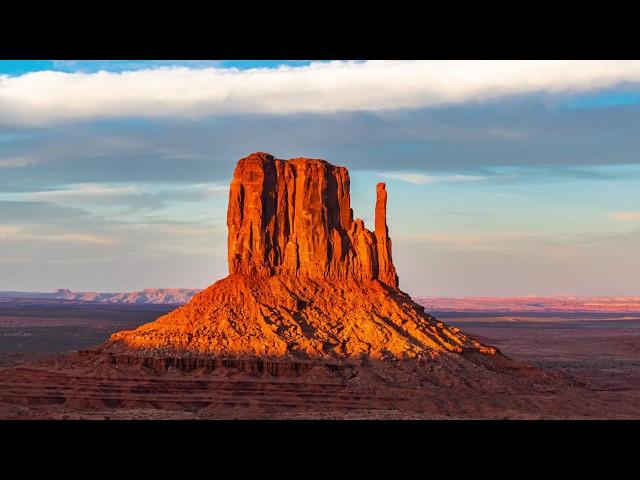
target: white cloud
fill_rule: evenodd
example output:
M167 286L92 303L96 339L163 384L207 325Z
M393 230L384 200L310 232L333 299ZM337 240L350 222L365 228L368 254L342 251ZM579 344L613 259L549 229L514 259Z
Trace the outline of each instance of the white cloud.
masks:
M37 200L55 200L97 198L105 198L133 194L139 191L133 186L114 187L88 183L90 184L77 184L72 188L57 190L34 192L29 194L25 198Z
M206 188L205 193L207 195L214 195L227 194L229 191L229 186L227 185L222 185L216 184Z
M623 221L639 221L640 219L640 211L638 212L616 212L611 215L611 216L614 220Z
M433 176L417 173L395 173L380 173L379 175L383 177L402 181L414 184L450 183L470 182L484 180L488 177L481 176L465 175L456 174L452 175L443 175Z
M114 117L197 117L213 115L259 113L266 114L315 113L421 107L450 103L482 100L508 95L541 92L551 93L588 91L625 82L640 82L640 61L384 61L350 62L339 61L313 64L307 66L251 69L247 70L213 68L164 67L122 72L72 73L49 71L33 72L18 76L0 76L0 122L9 124L43 125L57 122Z
M0 240L14 242L32 241L39 242L53 242L76 243L84 243L104 245L111 245L117 243L113 239L87 233L48 234L26 231L19 227L7 226L0 226Z

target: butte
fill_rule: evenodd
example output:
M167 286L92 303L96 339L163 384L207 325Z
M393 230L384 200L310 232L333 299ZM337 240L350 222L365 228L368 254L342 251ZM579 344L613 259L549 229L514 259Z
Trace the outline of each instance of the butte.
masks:
M387 192L384 182L376 185L375 230L368 230L361 219L354 219L350 201L350 181L347 169L319 159L296 158L282 161L267 153L255 153L238 161L230 188L227 218L229 275L197 294L189 303L134 330L118 332L92 353L109 356L115 364L118 358L145 358L146 365L182 366L189 369L223 362L227 366L239 361L262 365L305 364L352 362L395 362L405 359L425 365L430 362L464 364L470 362L487 366L503 357L497 350L430 316L400 288L392 257L392 245L386 220Z

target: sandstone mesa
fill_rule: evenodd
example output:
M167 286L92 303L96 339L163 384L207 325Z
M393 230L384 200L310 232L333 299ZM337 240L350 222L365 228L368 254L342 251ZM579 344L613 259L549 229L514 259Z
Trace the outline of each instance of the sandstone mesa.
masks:
M135 330L118 332L99 348L101 352L111 354L128 353L148 356L187 355L206 355L219 358L314 359L368 358L377 360L428 359L443 356L500 356L496 350L425 313L423 308L400 289L392 257L392 245L386 221L387 193L384 183L377 184L374 231L367 230L362 219L354 218L350 203L350 181L347 169L318 159L296 158L283 161L265 153L255 153L238 161L231 184L227 217L229 275L194 296L189 303Z

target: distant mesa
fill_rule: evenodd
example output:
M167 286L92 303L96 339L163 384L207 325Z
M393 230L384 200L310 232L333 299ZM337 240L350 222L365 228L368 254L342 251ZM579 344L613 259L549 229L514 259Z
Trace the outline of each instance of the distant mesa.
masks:
M111 304L151 304L174 305L181 305L188 302L200 290L196 289L161 289L147 289L140 291L121 293L79 292L74 292L68 289L59 289L54 292L45 293L41 292L18 292L12 291L0 292L0 298L15 299L56 300L75 302L110 303Z
M392 245L386 221L387 192L384 184L377 184L374 231L368 230L361 219L354 219L350 203L350 184L348 170L319 159L296 158L282 161L266 153L255 153L238 161L230 188L227 220L228 230L228 264L230 274L196 295L189 303L135 330L117 332L95 352L114 356L181 357L197 355L213 358L249 358L298 360L321 359L362 359L383 360L443 358L456 364L469 358L504 358L496 350L425 313L423 308L400 289L392 257Z
M580 297L573 296L539 297L528 297L414 297L415 301L429 311L450 313L455 312L516 313L640 313L640 296L602 296ZM182 305L190 301L192 297L202 290L198 289L170 288L158 288L123 293L77 292L67 289L59 289L53 292L0 291L0 300L5 301L24 299L115 304L160 305Z

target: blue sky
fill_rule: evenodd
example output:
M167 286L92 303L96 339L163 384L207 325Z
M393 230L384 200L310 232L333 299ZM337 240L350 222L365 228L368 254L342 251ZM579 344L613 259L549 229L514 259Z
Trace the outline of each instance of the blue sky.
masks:
M387 181L389 193L389 224L402 288L415 295L471 296L640 294L640 67L632 62L605 63L465 62L157 61L0 61L0 290L48 290L57 289L121 291L158 287L204 287L227 274L225 217L228 185L236 160L255 151L267 151L279 157L314 156L350 168L354 214L372 226L376 182Z

